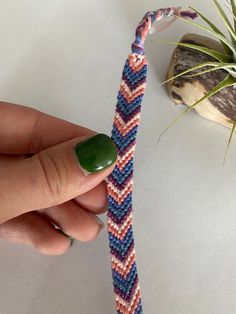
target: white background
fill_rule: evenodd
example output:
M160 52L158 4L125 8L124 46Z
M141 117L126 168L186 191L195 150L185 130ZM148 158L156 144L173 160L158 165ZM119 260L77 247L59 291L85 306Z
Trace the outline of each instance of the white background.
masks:
M190 113L167 132L158 145L157 140L158 136L173 118L182 110L182 106L175 107L160 84L164 78L173 47L160 42L164 40L177 40L187 32L200 32L179 20L171 28L149 37L146 44L147 57L149 61L148 87L143 105L142 120L138 137L135 168L134 214L136 247L145 314L236 314L236 173L235 168L236 148L233 142L226 165L222 166L229 130L199 117L195 112ZM30 106L81 125L110 134L121 73L133 39L135 27L146 11L169 5L193 5L209 15L213 20L219 21L211 0L172 0L170 4L163 0L98 0L94 1L82 0L0 0L0 99ZM107 234L104 230L97 240L90 244L77 243L65 256L53 257L44 256L27 247L0 242L0 314L115 314L110 268Z

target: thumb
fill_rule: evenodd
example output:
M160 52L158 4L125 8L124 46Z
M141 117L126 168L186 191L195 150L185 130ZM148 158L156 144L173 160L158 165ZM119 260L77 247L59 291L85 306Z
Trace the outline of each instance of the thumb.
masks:
M40 152L32 157L15 162L1 170L0 181L0 223L26 212L43 208L54 206L65 202L73 198L90 190L104 180L113 170L116 159L116 151L115 146L111 139L106 135L102 134L98 134L89 138L79 138L68 141L46 149Z

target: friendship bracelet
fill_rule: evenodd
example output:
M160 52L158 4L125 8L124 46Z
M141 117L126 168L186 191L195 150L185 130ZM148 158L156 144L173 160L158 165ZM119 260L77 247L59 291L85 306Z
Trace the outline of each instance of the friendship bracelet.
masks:
M178 17L194 19L197 14L190 10L182 10L179 8L165 8L154 11L148 12L143 18L136 29L135 40L131 47L131 53L126 61L122 75L120 87L118 94L115 115L112 132L112 138L116 146L118 156L116 166L112 173L109 175L107 188L108 196L108 233L111 259L113 282L117 314L139 314L143 313L140 290L135 257L134 241L132 225L132 200L134 155L137 131L140 121L141 105L146 87L147 67L147 62L145 57L144 44L146 37L151 30L154 22L159 21L165 17L173 16L173 21L162 25L161 29L165 28Z

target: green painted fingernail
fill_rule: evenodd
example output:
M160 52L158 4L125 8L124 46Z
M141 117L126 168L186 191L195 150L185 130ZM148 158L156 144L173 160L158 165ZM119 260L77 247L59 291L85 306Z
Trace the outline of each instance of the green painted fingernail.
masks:
M76 155L82 168L88 173L94 173L104 169L112 165L116 160L117 156L115 144L113 142L110 137L104 134L98 134L77 144L75 148Z

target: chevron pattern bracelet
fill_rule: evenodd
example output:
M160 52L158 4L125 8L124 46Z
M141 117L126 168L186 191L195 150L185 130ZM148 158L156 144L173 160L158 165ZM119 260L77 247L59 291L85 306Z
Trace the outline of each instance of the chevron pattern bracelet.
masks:
M134 154L135 148L137 131L140 121L141 105L143 98L146 85L147 67L147 62L145 57L144 46L145 39L152 27L154 22L159 21L164 17L173 16L173 20L168 23L162 25L162 29L167 26L178 17L195 19L196 15L192 10L182 10L179 8L165 8L155 11L149 12L143 17L136 30L134 43L132 45L131 53L126 61L122 75L121 83L118 95L114 122L112 132L112 138L116 146L118 155L116 167L108 178L107 190L108 194L108 226L109 242L111 257L113 282L116 302L116 309L118 314L139 314L143 313L135 256L134 241L132 225L132 199Z

